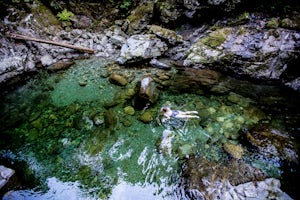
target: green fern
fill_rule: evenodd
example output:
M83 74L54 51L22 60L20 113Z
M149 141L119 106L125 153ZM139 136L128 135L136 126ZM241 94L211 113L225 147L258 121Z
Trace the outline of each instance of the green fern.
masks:
M57 18L58 16L59 20L64 21L70 21L70 17L71 19L74 15L74 14L66 9L63 10L63 11L57 14Z

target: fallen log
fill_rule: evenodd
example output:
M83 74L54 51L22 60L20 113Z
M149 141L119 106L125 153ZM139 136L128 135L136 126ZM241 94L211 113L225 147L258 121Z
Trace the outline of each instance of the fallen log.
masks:
M47 40L36 38L31 37L17 34L13 33L8 33L7 36L14 39L25 40L33 41L38 42L49 44L60 46L68 48L75 49L79 51L86 52L90 54L93 54L94 52L94 50L89 48L76 46L74 45L67 44L50 40Z

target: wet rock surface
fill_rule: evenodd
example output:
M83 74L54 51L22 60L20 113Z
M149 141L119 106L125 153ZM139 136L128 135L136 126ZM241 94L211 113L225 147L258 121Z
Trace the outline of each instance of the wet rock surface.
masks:
M2 198L3 194L12 189L17 188L18 185L19 187L19 184L17 180L17 176L15 170L10 168L3 165L0 165L0 197Z
M242 161L231 160L226 165L222 164L202 158L189 158L184 169L184 174L188 175L186 176L187 185L186 192L194 199L240 199L242 200L251 198L258 199L266 199L270 198L279 199L293 199L280 189L280 181L273 178L266 178L266 175L260 170L249 165Z

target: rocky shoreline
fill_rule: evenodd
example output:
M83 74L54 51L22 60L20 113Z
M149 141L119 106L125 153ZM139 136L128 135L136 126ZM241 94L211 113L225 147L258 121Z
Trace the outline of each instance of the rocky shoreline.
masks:
M49 9L41 15L36 14L37 7L42 7L41 2L34 1L30 14L16 8L8 8L8 14L4 18L1 23L0 83L3 84L13 80L18 76L26 73L44 69L51 71L62 69L71 65L74 60L91 57L103 57L115 59L121 65L130 65L142 62L160 68L168 69L172 67L182 66L196 68L207 68L223 72L236 77L286 86L298 91L300 90L300 73L296 66L299 60L300 37L298 19L300 13L295 13L294 18L282 17L267 17L261 14L245 12L234 18L221 19L212 24L205 23L199 26L192 25L188 22L177 27L176 32L162 26L151 24L151 20L154 16L153 10L156 4L152 2L142 3L132 11L126 19L117 20L109 27L99 32L91 31L88 22L70 26L63 27ZM37 42L17 40L7 37L7 33L15 33L36 38L46 39L77 46L85 47L95 50L94 54L81 53L76 50ZM39 23L45 16L48 20L48 25L41 28L43 24ZM75 26L80 28L71 28Z

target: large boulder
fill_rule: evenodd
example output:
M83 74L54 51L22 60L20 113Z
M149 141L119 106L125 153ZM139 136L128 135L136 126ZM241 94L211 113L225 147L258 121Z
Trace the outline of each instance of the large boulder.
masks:
M300 33L295 30L280 28L270 28L266 25L268 21L264 21L259 19L255 19L250 23L233 27L233 26L222 27L215 30L210 29L205 32L199 40L194 43L186 53L186 58L184 61L184 66L192 66L218 68L223 71L233 72L234 74L246 76L256 79L278 81L289 72L289 79L297 78L297 73L291 74L291 72L297 72L295 64L299 57L299 53L298 49L300 45L299 41L300 37ZM290 84L296 88L295 84Z
M154 57L158 57L162 55L167 49L167 45L158 38L153 34L146 34L144 35L134 35L129 38L126 43L122 46L121 50L120 57L118 60L119 63L122 64L133 62L137 62L145 59L149 59Z

